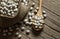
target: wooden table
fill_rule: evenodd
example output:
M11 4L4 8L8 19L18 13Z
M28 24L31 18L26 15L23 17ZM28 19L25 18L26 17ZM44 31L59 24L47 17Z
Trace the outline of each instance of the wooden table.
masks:
M26 35L25 32L20 32L20 35L21 33L23 37L21 38L24 39L60 39L60 8L59 10L60 6L60 0L43 0L43 6L42 7L44 11L45 9L47 16L47 18L45 20L45 25L43 26L45 26L43 30L39 35L39 36L32 35L34 34L31 32L30 35ZM30 28L25 28L28 29ZM7 39L9 39L8 37ZM15 39L14 37L13 39Z

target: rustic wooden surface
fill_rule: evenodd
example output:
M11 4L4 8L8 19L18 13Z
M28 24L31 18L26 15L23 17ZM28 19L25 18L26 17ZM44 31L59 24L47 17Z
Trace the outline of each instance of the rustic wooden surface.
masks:
M43 26L45 26L41 33L40 32L39 36L33 35L33 33L31 31L30 34L28 35L26 35L24 30L24 32L20 32L21 35L22 33L22 39L60 39L60 8L59 10L60 6L60 0L43 0L43 6L42 7L44 11L45 9L47 16L47 18L45 20L45 25ZM31 30L31 29L27 27L27 29ZM16 37L12 38L15 39L15 38ZM7 39L9 39L8 37ZM11 39L11 38L10 37L10 39Z
M31 33L33 32L29 33L31 34L27 36L27 35L24 34L26 33L23 33L25 37L26 36L24 39L56 39L60 39L60 8L59 10L60 6L60 2L59 4L60 0L43 0L43 10L45 10L47 15L47 18L45 20L45 25L43 26L45 26L43 30L40 34L39 36L36 36ZM28 27L28 29L29 29L29 28ZM28 38L26 38L26 37L27 37Z
M43 6L42 7L44 11L45 9L47 16L47 18L45 20L45 25L43 26L45 26L43 30L39 35L40 36L33 35L32 31L31 33L30 31L30 35L26 35L25 32L21 32L23 35L22 39L56 39L60 39L60 8L59 10L60 6L60 2L59 4L60 0L43 0ZM29 29L28 27L27 29ZM31 30L31 29L30 28L30 30ZM38 33L37 32L37 34L38 34ZM23 38L23 37L24 37L25 38Z

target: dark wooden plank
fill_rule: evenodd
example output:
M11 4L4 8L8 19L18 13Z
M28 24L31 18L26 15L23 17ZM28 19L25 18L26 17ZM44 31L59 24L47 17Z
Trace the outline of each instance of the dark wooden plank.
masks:
M54 14L47 9L43 7L43 10L47 11L46 12L47 17L49 17L54 20L60 24L59 20L60 22L60 17Z
M44 5L43 6L47 8L55 14L59 16L60 14L59 15L60 12L60 8L59 10L60 6L58 5L60 5L59 1L60 2L59 0L43 0L44 2L43 1Z
M49 27L57 32L60 32L60 27L58 27L58 26L54 24L50 21L47 19L45 20L48 20L44 22L47 22L45 24L49 26L47 27Z
M55 31L47 26L48 25L45 25L44 30L45 33L57 39L59 39L60 37L60 33Z
M43 32L39 35L41 36L45 39L55 39L55 38L48 35L44 32Z
M57 15L55 15L46 9L44 8L45 11L46 11L47 17L45 21L46 24L49 25L49 27L51 27L53 29L57 31L60 32L60 22L59 22L60 20L57 20L60 19L60 17L58 17ZM53 19L54 20L54 23L53 22L51 22L52 20L51 19ZM59 25L58 27L57 25ZM53 16L51 17L51 16ZM57 23L55 24L55 23ZM56 24L58 24L56 25Z

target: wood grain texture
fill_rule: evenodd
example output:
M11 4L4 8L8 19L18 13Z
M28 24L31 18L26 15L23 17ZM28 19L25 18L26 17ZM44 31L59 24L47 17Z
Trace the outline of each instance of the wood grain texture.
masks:
M47 16L47 18L45 20L45 26L43 30L40 34L40 35L36 37L35 36L31 36L34 34L30 33L31 35L28 35L31 37L29 38L35 39L60 39L60 8L59 10L60 6L60 4L59 6L60 2L59 4L60 0L43 0L43 7L42 7L44 11L45 9ZM37 37L38 37L39 38L37 38Z
M44 11L45 9L47 16L47 18L45 20L45 25L43 26L45 26L41 33L40 32L39 36L34 35L31 28L30 28L26 26L25 25L26 29L27 30L27 29L31 30L30 34L28 35L27 36L25 32L27 31L21 32L23 31L20 31L20 34L22 34L22 39L60 39L60 8L59 10L60 6L60 0L43 0L43 6L42 7ZM12 38L15 39L17 38ZM22 26L24 26L23 24ZM9 39L8 37L7 39ZM37 34L38 34L38 33L37 32Z

